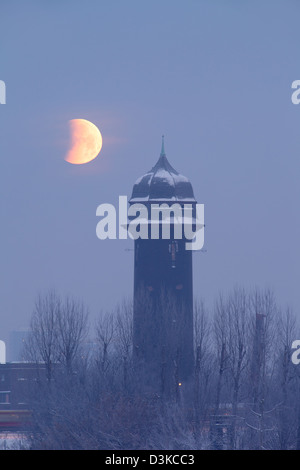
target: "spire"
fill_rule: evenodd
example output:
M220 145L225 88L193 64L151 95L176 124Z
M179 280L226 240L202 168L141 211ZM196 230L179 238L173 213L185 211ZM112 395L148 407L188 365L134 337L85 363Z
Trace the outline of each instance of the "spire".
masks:
M165 156L164 141L164 135L162 135L162 141L161 154L159 155L164 156Z

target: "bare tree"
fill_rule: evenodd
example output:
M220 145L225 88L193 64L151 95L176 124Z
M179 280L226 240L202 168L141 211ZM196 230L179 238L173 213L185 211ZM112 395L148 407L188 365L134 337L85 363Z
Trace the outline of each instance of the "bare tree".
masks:
M220 294L215 304L215 310L213 322L213 330L216 350L217 372L217 383L216 387L215 408L216 415L219 411L221 396L221 392L223 384L224 373L228 366L228 356L227 352L228 342L228 327L226 311L227 307L226 305L226 301L222 295Z
M219 448L224 448L223 435L221 431L222 427L226 427L228 436L228 441L227 445L232 449L236 447L236 422L243 418L238 416L238 405L240 401L240 393L243 382L242 379L246 377L246 370L249 360L249 316L248 297L244 289L236 287L228 296L219 295L215 307L215 311L213 327L216 353L216 388L214 414L212 421L212 438L214 441L213 446ZM220 409L222 399L223 406L230 407L231 411L230 416L225 417L222 409Z
M96 322L96 341L98 348L97 361L100 366L101 370L104 375L109 365L109 357L110 347L115 339L116 329L116 323L115 312L113 311L111 312L101 313L98 318Z
M59 362L64 365L70 375L73 371L73 366L79 350L84 341L87 337L88 331L88 313L83 303L66 296L66 298L60 302L60 308L57 312L57 340L59 355Z
M220 416L221 394L224 387L225 372L228 370L228 335L227 310L226 301L223 295L220 293L215 303L213 323L213 331L215 351L215 369L216 367L215 378L216 382L215 389L215 397L213 414L211 417L211 433L212 447L215 449L219 449L223 448L223 440L222 429L220 421Z
M120 355L122 359L123 369L123 382L124 390L128 392L129 386L129 374L131 370L132 360L132 352L133 330L133 306L131 302L124 300L122 304L117 308L116 319L116 334L118 350Z
M40 361L44 362L47 372L48 381L52 379L53 373L53 365L60 364L64 366L68 372L72 372L72 367L77 354L82 343L86 337L88 329L88 314L83 304L69 297L64 300L52 289L44 295L40 294L35 303L35 307L31 318L29 338L25 345L25 353L27 358L32 361Z
M30 333L28 339L25 344L24 349L25 357L34 362L44 362L46 369L46 373L48 381L51 380L53 373L53 365L58 362L59 358L57 318L61 309L61 301L60 299L54 290L50 290L47 294L38 296L31 319L30 328Z
M227 348L228 358L228 366L232 381L232 417L230 429L230 437L229 444L231 449L235 448L235 434L240 390L242 383L243 374L248 364L249 356L249 328L250 322L248 304L248 297L244 289L239 288L235 288L233 292L229 295L226 314L228 329L228 344Z
M210 401L209 398L212 391L211 380L213 373L213 353L211 345L212 344L211 327L209 316L202 299L201 301L195 302L194 313L194 345L195 353L194 400L196 424L199 432L200 420L203 420L207 418L206 414L208 410Z
M253 346L251 368L249 380L249 388L252 392L249 418L247 422L252 431L249 441L254 449L264 449L266 433L273 429L268 425L271 415L271 411L275 410L274 403L270 402L268 407L268 400L276 367L274 359L276 350L276 317L278 310L274 294L271 290L267 289L263 290L255 289L250 295L250 308L252 320L252 326L251 326Z
M296 318L289 307L284 311L279 313L277 321L277 350L276 361L278 370L276 379L278 391L277 389L279 404L277 408L277 417L276 424L278 440L278 449L283 450L288 449L291 444L291 435L295 432L296 424L295 407L297 403L296 378L295 371L291 359L291 347L293 340L297 337L296 326Z

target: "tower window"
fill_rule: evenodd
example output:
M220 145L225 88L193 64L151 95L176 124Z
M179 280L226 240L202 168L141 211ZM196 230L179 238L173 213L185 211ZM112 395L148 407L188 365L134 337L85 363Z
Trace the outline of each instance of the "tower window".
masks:
M176 266L176 254L178 251L178 245L177 241L172 241L169 246L169 252L171 255L171 262L172 268L175 268Z

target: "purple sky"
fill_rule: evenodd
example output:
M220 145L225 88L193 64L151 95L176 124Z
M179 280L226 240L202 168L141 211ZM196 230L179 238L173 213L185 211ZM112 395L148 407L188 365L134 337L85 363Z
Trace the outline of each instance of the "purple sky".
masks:
M205 205L205 253L194 254L194 297L204 297L209 305L220 290L226 292L237 284L250 288L256 286L273 288L280 303L289 304L300 314L300 226L299 209L300 107L291 103L291 83L300 77L299 53L300 35L299 19L300 5L297 0L253 0L246 2L227 0L154 0L147 2L138 0L36 1L0 0L0 79L5 81L7 89L6 105L0 105L1 270L0 289L1 339L7 340L9 331L27 326L37 293L55 287L62 295L70 294L84 300L90 309L92 318L133 293L133 257L131 241L100 241L96 236L96 207L103 202L117 204L119 194L130 196L134 181L155 164L160 154L161 134L165 134L165 150L171 166L191 179L197 201ZM75 118L88 119L98 126L103 136L103 148L98 158L87 165L73 166L63 160L68 144L68 121Z

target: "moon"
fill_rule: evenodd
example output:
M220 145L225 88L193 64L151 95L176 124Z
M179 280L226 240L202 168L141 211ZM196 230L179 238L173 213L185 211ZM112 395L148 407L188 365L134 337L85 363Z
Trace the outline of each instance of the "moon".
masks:
M69 121L71 136L71 144L66 156L65 159L69 163L78 165L88 163L97 157L102 147L102 136L98 128L90 121L83 119L73 119Z

